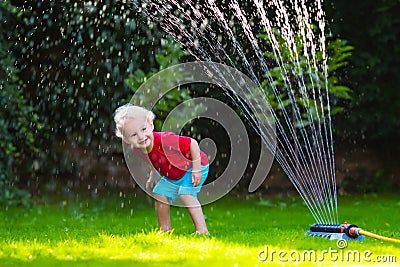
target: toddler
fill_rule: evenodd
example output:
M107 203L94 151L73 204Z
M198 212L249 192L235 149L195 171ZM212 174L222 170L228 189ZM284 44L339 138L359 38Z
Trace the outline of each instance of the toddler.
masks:
M116 110L114 118L116 125L116 136L122 139L125 143L129 144L134 153L142 159L153 166L156 171L162 176L160 180L156 181L154 170L150 171L149 177L146 183L146 188L153 189L155 201L155 208L159 225L162 231L171 231L170 214L170 203L179 198L187 209L193 221L195 228L195 233L204 234L209 234L205 221L201 206L197 198L197 194L200 190L208 175L209 167L207 155L200 149L197 141L189 137L183 136L179 136L171 132L154 132L154 126L153 121L155 117L154 113L144 108L130 104L127 104L120 107Z

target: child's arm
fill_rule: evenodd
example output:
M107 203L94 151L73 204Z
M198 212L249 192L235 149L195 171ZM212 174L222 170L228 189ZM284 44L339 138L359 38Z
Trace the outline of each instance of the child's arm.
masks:
M201 166L200 149L198 144L196 140L192 139L191 138L190 151L190 152L192 160L192 182L194 187L195 187L200 184L201 180L202 180L201 170Z

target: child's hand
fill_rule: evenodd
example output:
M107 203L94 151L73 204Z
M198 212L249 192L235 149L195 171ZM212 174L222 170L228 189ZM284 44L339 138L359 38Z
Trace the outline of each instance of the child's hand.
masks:
M156 183L155 179L154 178L154 173L152 170L149 175L149 177L146 183L146 189L153 189Z
M198 186L201 182L202 178L201 169L200 171L201 166L200 149L198 144L196 140L192 139L191 138L190 151L192 159L192 179L193 187L194 187Z
M153 189L156 183L154 182L152 178L149 178L146 183L146 189Z
M192 174L192 179L193 187L195 187L199 185L202 179L202 176L201 171L193 171Z

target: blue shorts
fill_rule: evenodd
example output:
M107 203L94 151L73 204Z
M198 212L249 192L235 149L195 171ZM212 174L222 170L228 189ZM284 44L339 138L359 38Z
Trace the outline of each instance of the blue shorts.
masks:
M199 185L193 188L192 177L192 169L187 170L183 177L178 180L173 180L166 178L168 177L162 176L161 178L155 186L153 190L153 193L164 196L168 198L172 201L175 201L180 195L187 194L192 195L197 198L197 195L205 181L208 175L209 169L209 165L204 165L206 166L201 166L202 179Z

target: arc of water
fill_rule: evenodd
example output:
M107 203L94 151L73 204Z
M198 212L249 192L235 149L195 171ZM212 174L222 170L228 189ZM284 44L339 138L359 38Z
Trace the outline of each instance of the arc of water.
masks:
M300 26L299 29L302 30L303 43L305 46L304 54L307 58L308 66L311 66L310 61L310 57L307 52L307 44L311 44L311 52L315 55L315 47L312 42L307 40L306 37L310 37L313 38L313 34L310 26L309 17L303 1L301 7L302 7L301 12L297 10L296 14L298 14L297 18L297 22ZM331 207L329 213L331 214L332 209L336 211L336 221L337 219L337 205L336 194L333 194L335 198L332 198L332 191L336 193L336 186L335 179L333 175L334 164L330 158L331 154L328 153L328 156L330 164L329 168L325 165L327 165L326 159L324 162L325 166L326 167L322 169L324 177L332 177L333 190L329 190L330 183L327 183L327 179L322 179L321 182L323 187L324 199L331 199ZM255 0L254 2L258 9L261 16L262 24L267 28L271 28L269 21L265 19L266 17L264 9L260 1ZM323 57L325 61L323 64L324 68L325 78L327 77L326 72L326 62L324 42L324 35L320 33L320 41L322 48ZM294 61L298 64L299 61L295 42L292 42L293 48L289 51L293 51L296 60ZM311 88L313 92L314 105L316 106L316 100L313 81L312 77L309 78L312 83ZM324 155L327 153L323 152L321 154L321 147L320 142L314 142L316 145L320 155ZM321 6L318 0L319 6L318 11L319 17L321 17ZM287 40L293 40L293 34L289 34L289 37L284 38ZM308 99L308 95L306 90L300 92ZM315 56L311 58L313 60L314 68L317 69L316 65ZM303 79L299 87L306 86ZM323 160L319 156L318 161L321 166ZM312 133L314 137L314 141L316 138L314 133L322 131L317 131L313 130ZM270 40L274 40L274 35L269 34ZM285 17L285 25L289 25L287 24L288 19L284 16L278 16L281 17ZM317 113L317 120L320 124L321 120L319 117L319 114ZM286 36L293 31L286 30ZM298 7L297 1L295 1L294 8ZM322 119L323 124L325 125L325 119ZM267 33L271 33L273 31L267 30ZM319 28L322 28L321 33L325 32L322 27ZM307 35L303 30L307 29ZM327 97L329 97L328 91L326 91ZM333 202L336 203L336 208L334 207ZM326 103L329 105L329 98ZM312 71L309 71L309 75L311 75ZM330 169L330 173L328 173L327 169ZM312 126L315 129L314 122ZM325 147L322 144L323 151ZM304 24L308 21L308 25ZM320 19L317 19L322 24ZM320 92L319 94L321 97L322 95ZM324 102L320 100L321 104ZM286 14L286 12L282 12L282 13ZM278 55L276 58L280 58ZM329 107L328 109L328 115L329 113ZM330 118L329 114L328 116L329 120ZM305 14L303 16L300 14ZM319 169L317 167L317 172ZM331 125L331 122L328 123ZM277 52L279 53L279 49ZM328 142L325 143L329 144ZM333 156L333 150L332 153Z
M242 26L243 25L247 35L251 40L251 44L254 45L254 49L256 52L261 50L258 47L256 39L253 37L251 32L248 27L248 24L245 17L242 13L236 1L231 5L235 10L237 15L242 22ZM314 195L320 193L322 189L317 190L313 190L309 188L313 194L313 199L319 199L320 202L324 202L324 198L320 195ZM326 205L322 205L323 211L327 216L331 212L326 210ZM286 82L286 86L289 88L289 92L291 91L291 87L289 82L287 81L287 77L283 77ZM296 116L299 120L300 113L295 104L296 112ZM295 131L293 128L289 128L292 135L295 135ZM293 95L289 94L292 103L294 103ZM294 177L292 182L296 183L298 181L295 179L300 177ZM258 54L260 61L264 61L263 60L262 56ZM302 185L307 188L308 186L307 182ZM290 28L287 33L292 36ZM264 63L263 65L267 72L268 69ZM295 139L296 146L299 146L297 140ZM304 164L304 158L302 155L301 159ZM287 114L285 112L286 120L288 120ZM287 17L281 16L287 21ZM301 181L307 181L304 177ZM299 164L298 160L295 164ZM303 164L304 167L308 165ZM284 68L284 64L279 64L282 65ZM276 58L281 58L280 56ZM307 135L303 135L303 137L306 136Z

